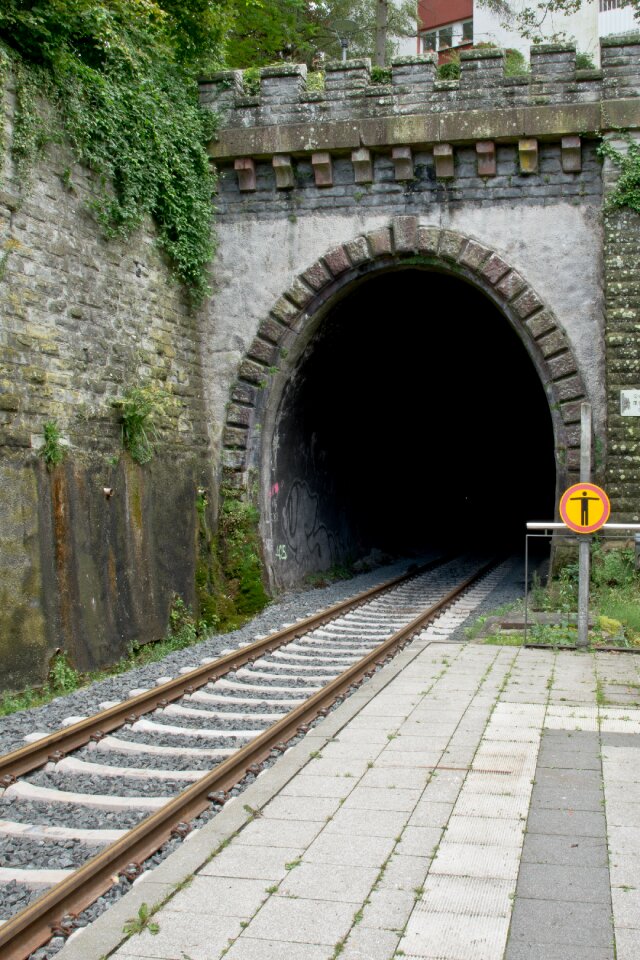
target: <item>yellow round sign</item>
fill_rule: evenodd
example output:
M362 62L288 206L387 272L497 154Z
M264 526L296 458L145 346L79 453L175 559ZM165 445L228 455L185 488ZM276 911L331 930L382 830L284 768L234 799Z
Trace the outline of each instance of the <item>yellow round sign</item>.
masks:
M563 522L575 532L586 534L593 533L602 527L608 520L610 513L610 503L607 495L603 489L591 483L573 484L565 491L561 498L559 510Z

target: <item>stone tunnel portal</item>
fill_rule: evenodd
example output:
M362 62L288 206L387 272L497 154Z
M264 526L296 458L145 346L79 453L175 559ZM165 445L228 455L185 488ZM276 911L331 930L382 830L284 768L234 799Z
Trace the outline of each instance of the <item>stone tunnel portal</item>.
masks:
M500 310L477 288L450 274L408 266L363 279L327 311L310 338L282 392L270 440L269 499L272 578L277 586L289 585L309 574L365 556L374 548L392 555L413 555L438 544L501 545L515 542L521 550L526 519L553 517L556 486L553 427L549 405L540 377L518 334Z

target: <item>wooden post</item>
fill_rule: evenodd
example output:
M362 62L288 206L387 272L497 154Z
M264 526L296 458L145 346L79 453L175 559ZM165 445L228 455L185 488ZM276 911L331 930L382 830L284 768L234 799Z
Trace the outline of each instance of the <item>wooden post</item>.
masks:
M590 550L591 536L582 534L580 538L579 551L579 587L578 610L578 633L577 646L583 648L588 646L589 596L590 564ZM591 482L591 405L585 402L581 404L581 441L580 464L580 481L586 483Z

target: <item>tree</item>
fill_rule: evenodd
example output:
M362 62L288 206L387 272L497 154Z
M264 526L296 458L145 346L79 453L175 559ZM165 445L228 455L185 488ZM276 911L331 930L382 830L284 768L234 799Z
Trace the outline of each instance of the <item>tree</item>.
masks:
M500 16L503 25L517 32L524 38L533 42L552 41L559 41L566 38L566 31L554 29L551 25L553 14L566 15L578 12L586 0L538 0L530 5L506 0L477 0L478 4L493 11ZM640 0L627 0L627 5L634 8L634 16L640 21Z
M227 41L227 62L230 67L238 68L267 65L276 61L305 62L309 67L325 59L339 59L341 55L341 38L348 40L348 57L368 56L383 62L393 53L394 41L401 36L416 36L416 2L408 0L399 5L388 0L236 0L235 20ZM378 7L386 7L386 27L378 22ZM380 50L376 53L378 36L382 37Z

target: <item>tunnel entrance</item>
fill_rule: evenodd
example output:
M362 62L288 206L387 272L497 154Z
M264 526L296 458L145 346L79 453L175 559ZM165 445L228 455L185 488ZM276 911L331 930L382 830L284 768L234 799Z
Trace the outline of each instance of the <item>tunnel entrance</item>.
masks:
M374 548L394 556L416 555L438 544L522 547L526 519L553 517L556 482L553 430L549 404L537 371L522 342L502 312L478 289L450 274L410 267L364 278L327 311L283 388L271 441L270 500L274 583L284 587L308 574L365 556Z

